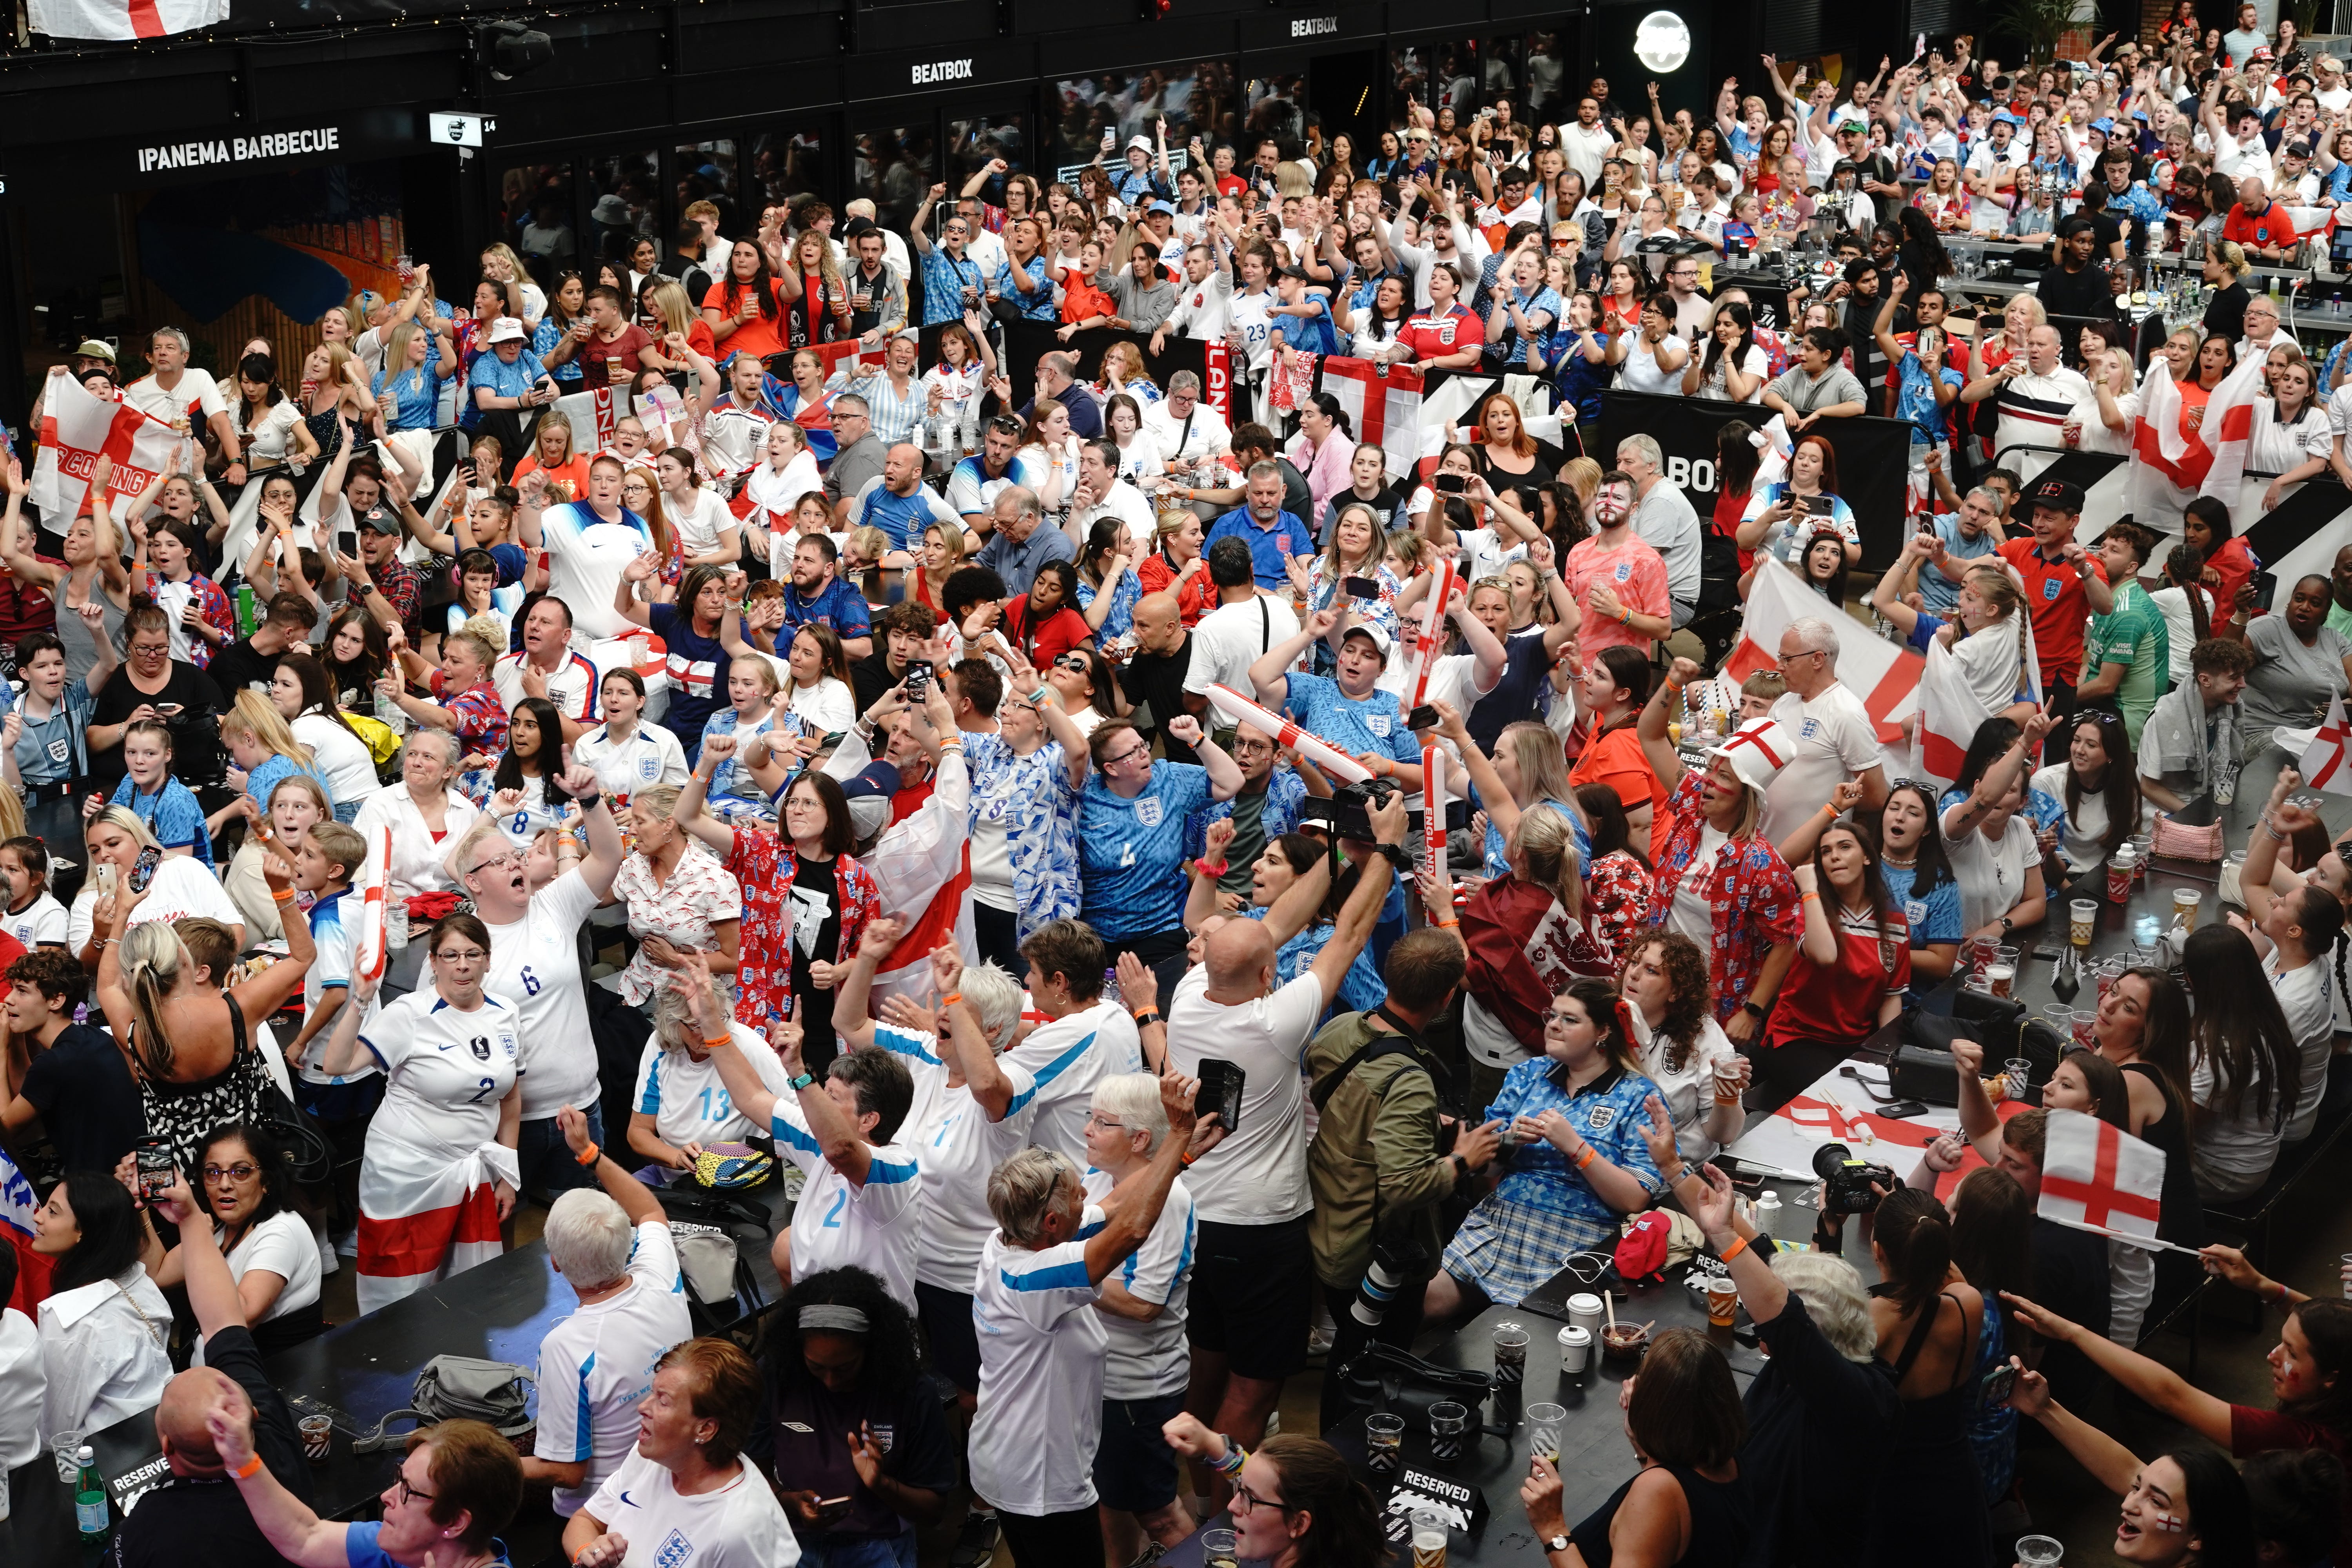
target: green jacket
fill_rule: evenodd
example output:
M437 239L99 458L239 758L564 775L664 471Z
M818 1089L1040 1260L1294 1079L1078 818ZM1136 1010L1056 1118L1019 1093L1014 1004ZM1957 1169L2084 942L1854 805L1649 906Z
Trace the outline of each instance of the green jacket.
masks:
M1383 1234L1417 1240L1429 1255L1423 1279L1434 1274L1444 1244L1438 1205L1454 1192L1455 1166L1440 1149L1435 1061L1416 1048L1364 1063L1339 1082L1322 1107L1307 1155L1314 1204L1308 1232L1318 1279L1332 1288L1353 1289L1370 1264L1376 1227ZM1383 1036L1362 1013L1337 1016L1310 1040L1306 1057L1309 1083L1316 1088L1360 1050Z

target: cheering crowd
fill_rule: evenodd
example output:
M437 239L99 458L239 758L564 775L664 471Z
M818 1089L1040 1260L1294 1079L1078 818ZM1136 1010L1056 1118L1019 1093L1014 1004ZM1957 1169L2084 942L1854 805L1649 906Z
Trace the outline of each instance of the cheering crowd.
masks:
M7 469L0 945L10 1044L0 1135L39 1203L29 1247L1 1251L0 1463L150 1419L173 1478L119 1524L118 1561L472 1568L522 1510L551 1509L577 1565L915 1564L919 1531L969 1563L1145 1564L1225 1512L1244 1558L1314 1568L1384 1561L1377 1503L1336 1448L1276 1423L1285 1382L1320 1359L1326 1425L1355 1414L1354 1361L1512 1305L1663 1206L1723 1259L1771 1360L1744 1395L1704 1335L1659 1335L1625 1405L1639 1475L1580 1521L1538 1457L1519 1501L1552 1563L2006 1563L2035 1503L2018 1481L2021 1414L2122 1499L2116 1553L2147 1568L2352 1558L2352 1305L2299 1297L2218 1244L2202 1269L2285 1310L2267 1407L2221 1402L2134 1348L2196 1284L2200 1268L2038 1217L2047 1110L2086 1111L2165 1152L2160 1237L2198 1249L2206 1205L2254 1194L2318 1125L2346 1005L2351 874L2274 745L2352 687L2352 548L2268 604L2228 497L2075 538L2084 491L2041 470L2063 449L2128 452L2142 413L2129 302L2153 254L2199 247L2210 300L2162 349L2186 426L2223 386L2249 387L2262 509L2351 475L2342 349L2309 359L2248 276L2352 205L2344 64L2252 24L2203 31L2186 0L2158 39L2027 72L1944 48L1858 82L1763 67L1696 116L1544 81L1452 80L1370 148L1321 132L1171 148L1163 122L1050 188L999 162L895 215L811 199L737 222L712 204L581 271L494 244L454 305L431 269L327 312L307 357L257 339L216 379L178 329L80 347L41 397L127 403L175 432L174 461L148 479L37 453ZM2168 814L2265 787L2224 920L2116 978L2031 1110L1998 1118L1972 1042L1955 1043L1961 1122L1858 1222L1825 1207L1806 1247L1761 1245L1712 1155L1967 970L1972 945L2027 942ZM375 1312L501 1254L525 1206L576 1306L541 1343L526 1451L469 1420L425 1429L369 1524L320 1520L292 1410L262 1358L324 1331L329 1275ZM1943 653L1982 710L1955 778L1919 780L1841 673L1841 651L1880 634ZM757 1361L688 1289L670 1208L775 1186L792 1201ZM1414 463L1358 432L1314 372L1332 355L1490 378ZM1917 529L1874 584L1838 472L1842 419L1909 424ZM1763 405L1724 427L1713 516L1701 520L1650 435L1598 444L1609 388ZM2034 288L1972 323L1948 314L1951 243L1998 237L2047 248ZM1744 680L1711 671L1761 574L1818 594ZM1786 334L1764 326L1735 268L1812 233L1838 262L1796 284ZM2078 1413L2106 1381L2195 1435L2145 1457ZM1150 373L1183 340L1231 354L1230 416L1191 369ZM1766 473L1750 436L1777 417L1792 445Z

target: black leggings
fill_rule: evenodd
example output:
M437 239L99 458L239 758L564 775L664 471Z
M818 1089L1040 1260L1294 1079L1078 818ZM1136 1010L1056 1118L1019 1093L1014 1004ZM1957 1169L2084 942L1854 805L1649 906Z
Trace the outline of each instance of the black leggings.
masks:
M1027 964L1019 952L1017 915L1013 911L999 910L975 901L973 907L974 942L979 960L996 963L1017 980L1026 977Z
M1000 1510L998 1513L1003 1541L1019 1568L1061 1568L1099 1561L1103 1552L1098 1510L1092 1506L1046 1516L1024 1516Z
M1755 1082L1759 1097L1754 1108L1769 1111L1780 1108L1855 1053L1860 1042L1843 1044L1796 1039L1770 1048L1758 1042L1741 1049L1755 1063Z

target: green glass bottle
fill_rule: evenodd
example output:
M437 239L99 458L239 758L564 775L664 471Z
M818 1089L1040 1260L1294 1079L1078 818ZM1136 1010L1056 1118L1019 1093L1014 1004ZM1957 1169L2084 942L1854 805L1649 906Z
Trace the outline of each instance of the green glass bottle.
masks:
M236 590L236 625L240 637L250 637L255 627L255 595L249 584L240 584Z
M102 1542L108 1533L110 1519L105 1483L96 1466L92 1447L85 1444L78 1451L79 1474L76 1484L75 1509L78 1528L84 1543Z

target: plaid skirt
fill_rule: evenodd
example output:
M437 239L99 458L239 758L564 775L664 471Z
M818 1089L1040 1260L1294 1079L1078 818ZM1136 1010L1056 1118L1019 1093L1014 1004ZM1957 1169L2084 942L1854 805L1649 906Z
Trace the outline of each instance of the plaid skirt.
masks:
M1574 1253L1612 1246L1618 1226L1612 1221L1541 1210L1488 1196L1470 1213L1444 1250L1442 1266L1450 1276L1475 1284L1495 1305L1516 1306L1531 1290L1558 1273Z

